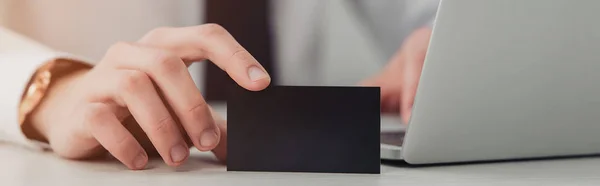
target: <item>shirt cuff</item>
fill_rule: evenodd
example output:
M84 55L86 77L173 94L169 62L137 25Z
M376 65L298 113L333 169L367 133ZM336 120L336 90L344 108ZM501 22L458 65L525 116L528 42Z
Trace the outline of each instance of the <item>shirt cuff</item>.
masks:
M19 108L22 96L26 89L30 80L38 68L47 63L59 59L70 59L86 63L91 65L88 61L80 57L66 53L50 51L24 51L22 52L0 53L0 73L2 76L0 79L0 84L2 88L0 92L0 141L10 142L28 148L40 150L48 149L48 144L29 139L25 135L22 130L19 120Z

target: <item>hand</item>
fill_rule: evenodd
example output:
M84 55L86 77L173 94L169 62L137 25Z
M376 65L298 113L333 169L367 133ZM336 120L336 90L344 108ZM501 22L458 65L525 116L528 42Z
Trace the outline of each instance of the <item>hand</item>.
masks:
M249 90L256 91L266 88L270 82L270 78L263 67L223 28L213 23L199 26L182 28L161 28L153 30L136 42L130 43L118 43L109 48L102 60L91 70L78 72L62 78L51 88L50 92L38 108L31 116L31 124L50 144L53 150L62 157L73 159L82 159L100 155L107 151L130 169L143 169L148 162L148 154L155 150L169 166L177 166L183 163L189 155L189 143L202 151L213 151L221 160L225 160L226 144L218 142L225 140L226 130L225 122L214 115L194 83L186 67L192 62L209 59L229 74L231 78L241 86Z
M384 69L381 73L362 82L361 84L367 86L377 86L381 87L381 106L382 112L399 112L402 118L404 123L408 123L410 117L412 112L412 107L425 57L427 51L432 30L429 28L422 28L413 32L405 41L399 50Z

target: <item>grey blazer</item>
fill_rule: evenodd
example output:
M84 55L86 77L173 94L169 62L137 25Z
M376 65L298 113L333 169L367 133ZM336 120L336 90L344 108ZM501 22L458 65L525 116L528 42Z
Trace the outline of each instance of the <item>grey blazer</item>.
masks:
M365 61L365 63L384 60L378 63L383 63L396 52L406 36L419 27L432 26L439 0L330 0L326 1L320 0L275 0L273 8L278 42L277 43L278 54L277 56L279 77L282 84L293 85L317 85L328 84L322 80L330 71L324 70L336 65L327 63L343 64L343 62L325 61L322 55L328 51L323 51L326 47L322 41L330 23L324 19L332 8L327 6L345 6L350 10L347 14L359 20L359 25L367 29L362 30L374 41L373 45L383 58L371 61ZM350 77L353 79L365 77ZM358 74L365 75L357 71ZM346 38L350 40L355 38Z

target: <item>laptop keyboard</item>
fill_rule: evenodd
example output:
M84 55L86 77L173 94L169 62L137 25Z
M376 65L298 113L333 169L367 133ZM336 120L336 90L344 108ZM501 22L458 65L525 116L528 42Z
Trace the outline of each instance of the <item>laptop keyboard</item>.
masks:
M405 134L405 132L403 131L396 131L394 132L382 132L380 136L381 143L386 144L397 146L402 146L403 141Z

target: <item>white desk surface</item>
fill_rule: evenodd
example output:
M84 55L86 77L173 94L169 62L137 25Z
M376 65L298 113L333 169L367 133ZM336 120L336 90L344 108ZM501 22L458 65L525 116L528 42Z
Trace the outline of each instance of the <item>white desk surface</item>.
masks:
M241 172L227 172L225 166L216 162L212 155L207 153L193 152L186 164L177 168L170 168L158 159L152 160L149 164L149 169L141 171L131 171L115 160L81 161L73 161L61 159L50 152L37 152L24 149L8 144L0 144L0 185L5 186L36 185L85 186L106 185L167 185L171 186L198 185L268 185L279 186L308 185L312 186L321 185L392 185L396 186L401 185L514 185L600 185L600 157L510 162L454 165L421 167L414 167L381 165L381 175L336 174L306 173Z

